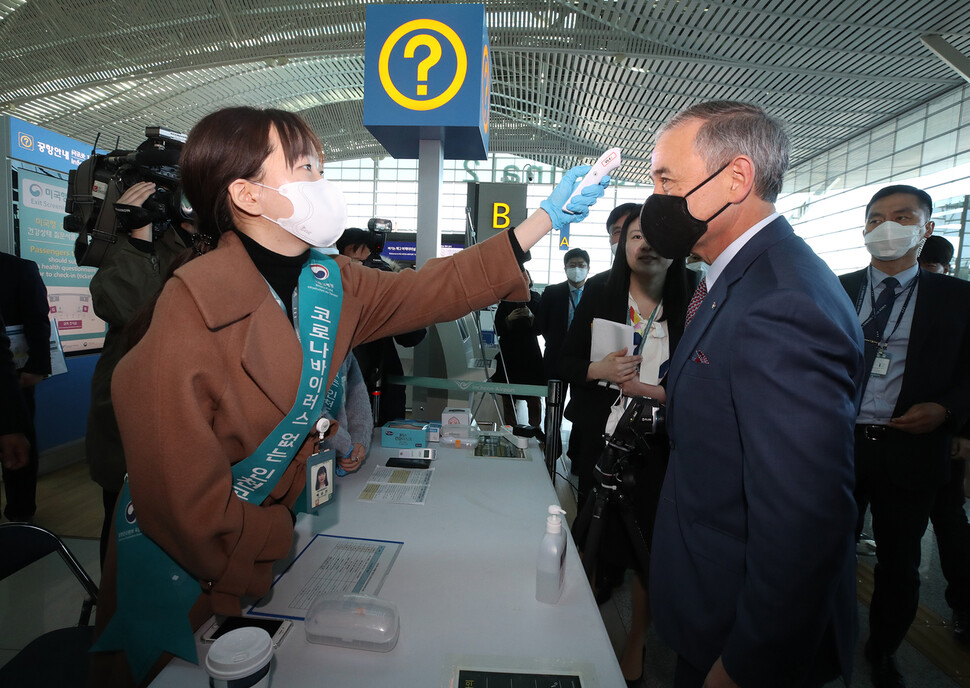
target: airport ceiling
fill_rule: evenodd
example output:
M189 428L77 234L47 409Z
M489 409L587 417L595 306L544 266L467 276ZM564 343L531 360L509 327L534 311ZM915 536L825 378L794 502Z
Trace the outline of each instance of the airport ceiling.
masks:
M965 56L970 54L970 14L966 0L485 0L492 59L490 152L508 152L562 167L594 158L608 146L624 148L623 178L646 181L655 129L677 110L704 99L736 99L758 103L789 124L793 142L793 164L799 164L888 119L967 82L925 45L920 36L936 35ZM385 156L385 151L362 125L365 7L363 0L0 0L0 111L87 142L102 132L102 146L120 136L122 148L140 144L146 124L186 131L207 112L232 103L270 106L300 112L319 134L329 160Z

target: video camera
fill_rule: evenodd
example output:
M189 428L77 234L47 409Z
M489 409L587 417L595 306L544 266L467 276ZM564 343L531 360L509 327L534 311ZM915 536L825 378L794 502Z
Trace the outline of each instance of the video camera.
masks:
M607 443L631 451L636 448L637 444L646 445L648 441L648 436L661 434L665 432L665 406L657 400L649 397L632 397L629 403L613 431L606 439Z
M146 127L146 140L135 150L115 150L105 154L95 153L69 173L64 230L80 235L75 242L75 257L78 265L98 267L108 246L116 242L118 229L127 232L152 223L154 236L160 235L170 223L178 224L192 219L192 211L181 195L179 183L179 158L186 136L160 127ZM155 183L158 189L139 207L115 204L119 197L134 184L145 181Z
M656 399L645 397L633 397L611 433L605 435L605 447L595 467L601 481L605 483L614 484L622 480L622 474L630 457L638 448L645 453L649 448L650 438L663 437L666 431L665 424L665 405Z

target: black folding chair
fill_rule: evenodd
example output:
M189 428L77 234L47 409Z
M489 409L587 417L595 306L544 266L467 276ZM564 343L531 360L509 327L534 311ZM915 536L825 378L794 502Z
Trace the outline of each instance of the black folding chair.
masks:
M59 687L86 686L89 661L88 652L93 642L94 628L89 625L92 608L97 602L98 588L69 548L54 533L35 525L24 523L7 523L0 526L0 580L51 554L57 553L83 588L85 595L77 625L45 633L31 642L6 664L0 668L0 686L23 688L55 686ZM35 610L40 615L44 610Z

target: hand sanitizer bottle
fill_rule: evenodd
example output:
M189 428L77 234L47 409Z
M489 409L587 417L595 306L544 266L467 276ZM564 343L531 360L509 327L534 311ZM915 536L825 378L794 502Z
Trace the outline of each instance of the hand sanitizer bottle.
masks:
M537 562L536 597L538 601L550 604L556 604L560 598L563 589L566 548L566 539L561 517L566 512L557 505L550 505L548 509L549 515L546 520L546 532L540 544Z

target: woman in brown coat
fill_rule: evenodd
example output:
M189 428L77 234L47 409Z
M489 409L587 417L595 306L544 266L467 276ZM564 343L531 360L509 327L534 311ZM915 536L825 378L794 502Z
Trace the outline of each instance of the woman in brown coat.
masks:
M238 498L231 467L250 456L299 402L304 353L293 326L293 295L312 246L330 246L344 230L343 201L330 182L321 180L321 144L303 120L289 112L232 107L207 116L191 131L180 161L184 192L196 213L198 230L218 247L179 269L163 289L146 335L119 364L113 378L112 395L128 462L130 504L119 504L121 526L126 512L146 536L196 581L201 592L188 615L194 629L211 614L239 615L241 597L258 597L270 590L272 563L289 554L295 521L293 508L306 484L306 460L313 450L314 431L300 437L270 494L258 504ZM513 230L447 258L429 260L420 270L392 273L369 269L335 256L343 298L331 343L326 391L345 356L355 345L461 316L504 299L522 300L529 294L521 265L529 248L553 227L583 218L604 189L592 186L569 205L580 214L563 215L561 208L586 168L573 168L537 212ZM105 567L97 618L99 631L126 602L114 593L126 574L117 568L117 546L112 542Z

